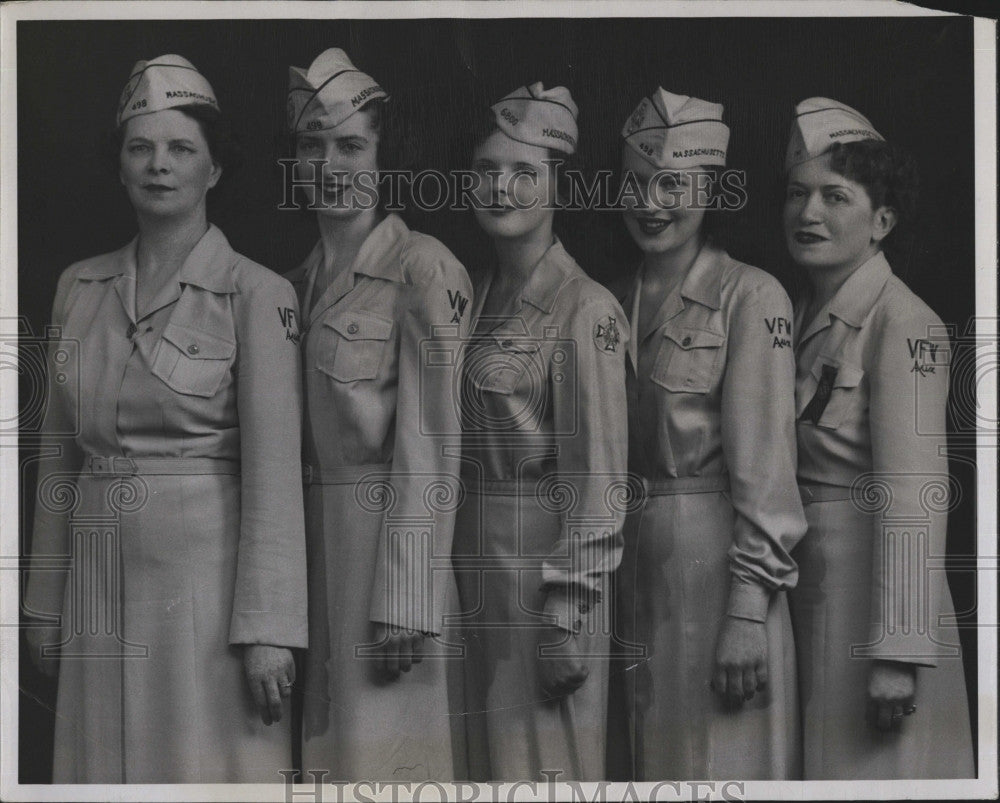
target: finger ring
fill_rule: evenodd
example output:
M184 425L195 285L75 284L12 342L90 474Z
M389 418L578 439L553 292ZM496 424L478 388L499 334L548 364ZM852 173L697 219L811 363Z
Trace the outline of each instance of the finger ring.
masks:
M288 682L286 683L282 683L278 684L280 688L289 688L293 686L293 682Z
M914 704L907 707L904 711L904 715L910 715L916 712L917 706Z

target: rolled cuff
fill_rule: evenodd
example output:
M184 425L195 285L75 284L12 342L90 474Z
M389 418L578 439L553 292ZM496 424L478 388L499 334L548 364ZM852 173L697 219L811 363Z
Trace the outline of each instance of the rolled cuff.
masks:
M588 600L584 594L569 587L549 587L543 611L549 617L554 619L553 624L561 629L574 633L579 633L582 627L584 617L588 615L593 607L594 603Z
M763 623L767 618L767 614L770 602L771 592L763 586L734 577L731 582L727 608L727 615L735 617Z

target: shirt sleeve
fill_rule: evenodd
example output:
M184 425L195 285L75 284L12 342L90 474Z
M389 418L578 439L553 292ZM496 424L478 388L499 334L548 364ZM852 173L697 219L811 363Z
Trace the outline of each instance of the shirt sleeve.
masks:
M57 387L51 366L56 365L53 355L63 341L59 339L46 342L49 372L46 378L46 408L41 427L42 435L32 536L31 559L24 600L24 611L27 616L52 616L62 612L67 570L64 566L45 566L46 562L56 558L56 563L68 560L70 549L69 518L72 512L73 502L78 496L76 484L83 457L75 437L79 432L79 420L68 399ZM59 280L52 311L52 325L61 329L65 323L71 293L76 281L76 272L71 268L63 273ZM78 356L78 349L66 348L66 353Z
M600 601L607 575L616 569L622 557L627 475L627 406L625 386L625 356L629 335L624 313L609 296L586 301L570 316L568 337L574 345L575 359L551 363L549 378L557 450L558 483L567 491L568 509L561 519L562 534L543 563L542 580L547 593L544 612L554 617L558 628L578 632L584 619Z
M731 580L727 611L728 615L760 622L765 621L772 591L795 586L798 568L789 553L807 530L796 480L797 457L794 418L794 388L795 366L792 342L792 309L789 299L777 282L768 282L755 287L742 297L732 314L729 327L727 363L722 387L721 412L722 444L730 476L732 502L735 512L733 543L729 550Z
M235 596L229 636L230 644L265 644L290 647L307 647L307 609L304 519L300 449L302 404L297 301L290 283L275 276L241 293L236 315L238 345L237 400L240 431L242 502Z
M407 290L401 314L397 317L400 333L395 428L391 476L393 501L383 519L369 608L370 620L425 633L440 633L450 580L440 573L452 571L450 559L456 511L460 498L460 461L461 425L456 395L465 339L468 335L472 304L472 287L464 267L448 253L421 252L418 258L433 262L412 267L424 279Z
M873 481L885 490L886 509L874 516L871 612L868 656L929 666L936 665L926 623L933 629L939 613L939 595L948 591L941 571L928 573L919 557L922 552L932 556L945 555L946 544L948 471L947 456L941 450L945 443L948 378L947 340L940 320L927 308L887 315L877 332L869 379ZM895 526L892 519L901 520L905 527Z

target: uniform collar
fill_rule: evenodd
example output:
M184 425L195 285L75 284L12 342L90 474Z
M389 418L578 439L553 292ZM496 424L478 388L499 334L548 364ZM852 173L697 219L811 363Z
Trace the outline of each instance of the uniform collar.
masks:
M722 272L719 267L720 261L728 256L725 251L706 239L677 289L667 293L654 315L647 321L642 320L636 321L644 271L641 267L637 272L624 308L630 312L631 318L630 323L636 336L632 340L632 348L637 350L640 343L663 326L668 321L682 312L685 307L683 298L714 310L721 309L721 290Z
M718 263L725 254L723 250L710 241L706 240L688 271L680 287L680 295L684 298L694 301L715 310L719 310L721 306L721 289L722 271L718 269Z
M404 221L395 213L390 213L370 232L359 250L351 269L354 273L401 283L407 283L399 257L407 236L410 231Z
M802 342L817 332L829 326L831 318L835 317L854 328L861 328L892 272L884 254L880 251L854 271L841 286L834 296L809 324L802 336Z
M407 283L400 257L410 231L400 217L393 213L379 222L365 238L349 270L337 276L327 287L320 298L313 298L317 274L324 267L324 249L322 240L318 241L303 263L285 277L299 288L299 298L310 325L355 288L355 276L362 275L398 283Z
M562 287L575 271L580 269L565 250L558 238L554 237L552 245L545 252L533 270L521 293L521 299L547 314L552 311L556 299Z
M828 305L828 312L856 328L860 328L870 312L879 294L891 275L891 269L881 250L861 266L844 282Z
M224 234L214 224L210 224L208 229L189 254L177 274L178 284L190 284L217 293L235 293L232 272L227 269L233 265L235 255ZM136 252L138 235L129 244L113 253L110 259L90 263L80 271L79 278L97 280L119 276L136 276Z

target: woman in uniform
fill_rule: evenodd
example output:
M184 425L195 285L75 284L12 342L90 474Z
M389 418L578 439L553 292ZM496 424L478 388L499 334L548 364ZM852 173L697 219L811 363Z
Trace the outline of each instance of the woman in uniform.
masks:
M459 512L454 556L466 629L466 724L471 779L543 780L543 769L561 773L560 779L598 780L604 777L605 721L610 617L600 595L620 558L626 464L624 351L628 336L621 310L607 291L587 277L553 234L560 165L576 150L577 108L565 87L546 89L538 83L517 90L493 105L473 151L473 167L480 180L476 219L495 247L492 263L476 290L475 331L466 353L463 389L463 479L468 497Z
M310 645L305 668L303 766L309 772L327 771L330 779L398 781L449 780L454 777L445 657L449 651L436 639L455 587L450 560L460 461L445 450L451 435L456 453L461 433L454 388L462 338L467 334L471 288L465 269L439 241L410 230L397 214L383 214L378 207L377 170L386 167L388 95L371 77L357 70L343 51L332 47L318 56L307 70L291 67L287 123L295 141L296 181L310 183L321 238L303 264L289 276L299 293L302 310L305 395L306 524L309 555Z
M912 210L916 186L912 160L877 134L871 123L854 109L825 98L811 98L798 104L786 160L787 180L784 220L787 248L808 279L809 291L797 303L796 392L799 475L809 530L794 554L800 566L799 586L792 594L803 711L806 780L972 777L971 736L958 636L953 625L941 625L955 614L944 572L926 570L924 557L944 555L949 488L947 459L938 449L944 443L948 338L937 315L893 275L881 246Z
M800 767L793 644L785 590L795 584L796 568L788 552L806 530L795 480L794 415L789 395L794 375L791 339L791 304L779 283L769 274L733 259L707 234L708 208L716 198L719 176L712 174L725 165L729 133L718 104L659 90L641 102L623 127L622 177L626 227L642 253L642 262L624 306L630 312L629 387L630 470L645 479L645 505L627 518L626 555L619 577L619 633L645 655L625 676L634 762L632 777L644 780L687 778L791 779Z
M305 551L300 482L300 386L294 292L286 280L233 251L222 232L206 220L206 194L220 179L228 150L217 101L210 85L187 59L170 55L136 63L120 101L117 130L120 176L137 216L139 235L121 250L73 264L59 279L52 319L63 337L54 350L47 432L73 434L56 440L59 457L42 461L32 557L72 556L70 575L37 568L29 576L25 605L33 614L62 614L61 638L44 627L27 631L41 665L54 672L58 647L36 652L47 641L60 641L54 771L56 783L280 782L292 759L287 697L295 677L290 648L306 647Z

